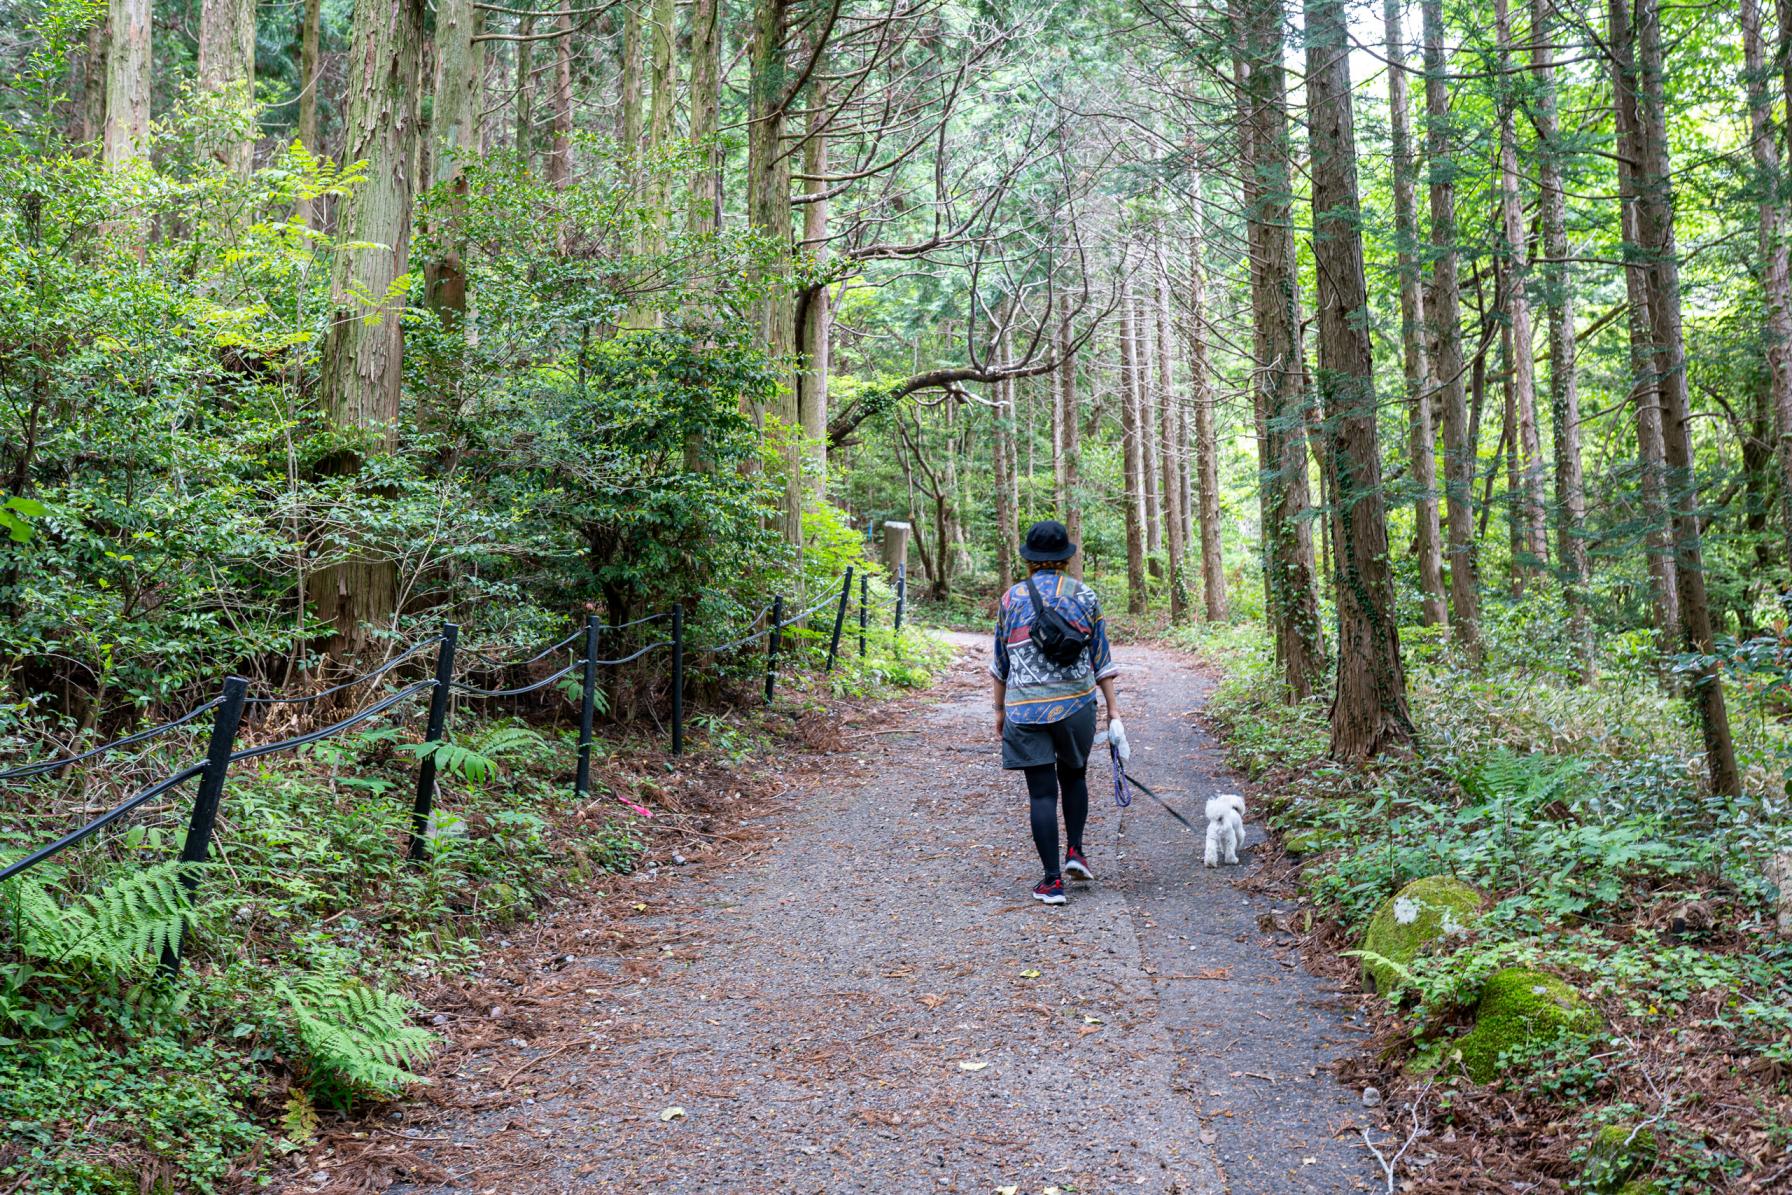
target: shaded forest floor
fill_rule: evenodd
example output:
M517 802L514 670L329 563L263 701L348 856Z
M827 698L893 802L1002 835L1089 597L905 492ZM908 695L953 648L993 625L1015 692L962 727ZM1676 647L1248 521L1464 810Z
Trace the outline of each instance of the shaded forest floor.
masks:
M1112 805L1105 763L1092 768L1091 858L1100 879L1054 910L1029 899L1037 873L1019 781L997 767L980 640L958 635L961 656L935 694L848 714L815 748L734 791L713 792L711 822L677 848L654 844L655 865L571 903L492 952L478 980L441 988L427 998L450 1044L421 1100L336 1129L286 1176L287 1191L947 1191L1339 1192L1383 1186L1358 1130L1382 1137L1379 1121L1331 1072L1362 1040L1351 1001L1303 969L1285 904L1248 890L1261 830L1241 869L1203 870L1199 838L1142 797L1124 811ZM1194 718L1209 686L1199 670L1161 649L1120 649L1135 771L1197 822L1204 797L1236 784Z

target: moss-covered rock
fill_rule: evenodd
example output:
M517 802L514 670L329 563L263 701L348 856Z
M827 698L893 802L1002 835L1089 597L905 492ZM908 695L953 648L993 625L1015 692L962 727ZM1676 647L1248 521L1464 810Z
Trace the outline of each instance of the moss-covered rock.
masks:
M1613 1194L1616 1195L1662 1195L1662 1188L1653 1180L1646 1178L1637 1178L1626 1183Z
M1403 967L1411 964L1432 942L1463 933L1480 915L1483 899L1479 891L1469 885L1444 875L1413 880L1380 907L1370 922L1363 941L1363 949ZM1398 969L1379 959L1363 959L1364 982L1370 989L1387 994L1399 985Z
M1486 980L1476 1011L1474 1027L1456 1043L1466 1071L1474 1081L1487 1083L1499 1076L1501 1055L1523 1047L1544 1047L1567 1034L1596 1032L1602 1025L1600 1016L1574 988L1555 976L1520 966L1497 971Z
M1635 1195L1635 1191L1646 1191L1653 1185L1641 1176L1655 1164L1659 1153L1657 1138L1651 1129L1621 1122L1602 1126L1589 1143L1584 1177L1589 1189L1602 1195Z
M1308 828L1292 830L1283 836L1282 843L1284 851L1289 855L1300 856L1319 853L1343 842L1345 837L1336 830Z

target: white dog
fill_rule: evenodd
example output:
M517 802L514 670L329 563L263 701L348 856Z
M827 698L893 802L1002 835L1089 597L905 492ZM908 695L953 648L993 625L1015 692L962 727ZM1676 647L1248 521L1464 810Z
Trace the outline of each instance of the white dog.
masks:
M1245 836L1243 821L1245 810L1243 798L1235 793L1224 793L1207 800L1205 808L1208 824L1206 834L1204 863L1208 867L1218 867L1222 861L1228 864L1238 864L1237 851L1244 844Z

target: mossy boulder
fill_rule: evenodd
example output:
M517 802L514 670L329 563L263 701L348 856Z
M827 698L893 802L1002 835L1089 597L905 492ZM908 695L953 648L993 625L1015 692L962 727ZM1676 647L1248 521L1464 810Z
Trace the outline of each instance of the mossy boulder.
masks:
M1484 898L1479 891L1466 883L1441 875L1412 881L1381 906L1369 923L1361 948L1382 958L1363 960L1364 983L1372 990L1386 994L1399 986L1399 970L1384 959L1403 967L1411 964L1425 949L1438 940L1464 933L1480 916Z
M1651 1190L1654 1185L1641 1175L1654 1166L1659 1154L1658 1140L1651 1129L1630 1123L1616 1123L1602 1126L1588 1145L1585 1178L1589 1189L1602 1195L1634 1195Z
M1552 975L1519 966L1497 971L1486 980L1476 1011L1474 1027L1456 1043L1466 1072L1478 1083L1492 1082L1500 1073L1502 1055L1525 1047L1542 1048L1569 1034L1597 1032L1603 1024L1598 1013L1572 986Z
M1645 1178L1637 1178L1626 1183L1613 1194L1616 1195L1662 1195L1662 1189L1655 1181Z
M1318 853L1338 845L1345 839L1338 831L1327 829L1305 828L1288 831L1282 838L1283 849L1288 855L1301 856Z

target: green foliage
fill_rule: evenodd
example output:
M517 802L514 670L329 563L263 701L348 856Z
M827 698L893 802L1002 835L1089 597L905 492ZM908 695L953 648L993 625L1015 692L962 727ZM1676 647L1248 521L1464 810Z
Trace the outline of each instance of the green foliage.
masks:
M306 974L279 983L278 990L288 1004L295 1021L298 1038L305 1050L312 1095L336 1104L357 1097L388 1098L421 1079L409 1070L427 1060L434 1048L434 1035L413 1023L414 1009L408 1000L373 988L355 977L329 971Z
M1479 890L1445 875L1415 879L1392 897L1374 914L1364 935L1362 953L1364 979L1372 989L1386 995L1393 993L1403 979L1411 977L1406 969L1426 948L1464 936L1478 918L1484 899Z
M74 904L62 905L48 885L55 876L40 869L23 873L0 886L0 915L11 921L18 944L27 957L50 963L80 965L113 980L129 978L160 957L164 949L178 945L183 932L197 920L197 914L182 878L195 875L193 865L167 862L124 872L99 890L82 895Z
M1454 1043L1466 1073L1477 1082L1486 1083L1500 1077L1511 1064L1541 1049L1559 1049L1566 1038L1587 1038L1602 1026L1598 1015L1578 992L1558 977L1527 968L1515 967L1499 970L1488 977L1476 1008L1474 1027Z

